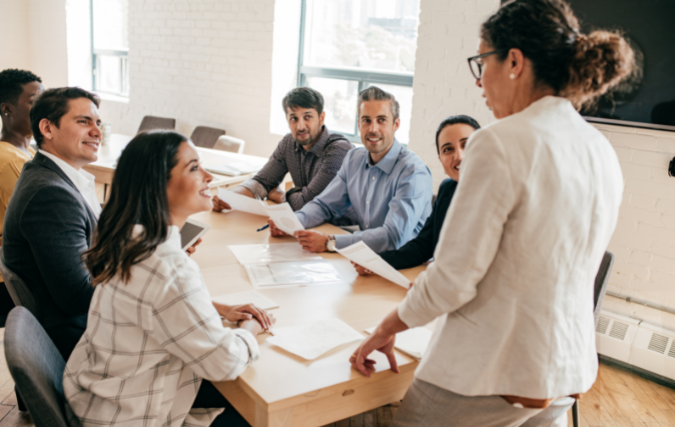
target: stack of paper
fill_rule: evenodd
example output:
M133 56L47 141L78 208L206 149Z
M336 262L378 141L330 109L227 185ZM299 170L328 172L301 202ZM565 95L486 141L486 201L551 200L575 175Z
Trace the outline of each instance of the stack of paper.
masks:
M267 342L280 347L307 360L312 360L332 349L344 344L363 339L361 334L339 319L334 318L318 321L307 325L292 327L275 328L273 337L268 338Z
M213 301L221 304L230 305L236 305L253 304L257 307L266 310L274 309L279 307L279 304L258 292L254 290L250 290L248 291L221 295L213 298Z
M337 252L359 265L368 269L374 273L398 285L408 289L411 282L407 278L385 261L371 249L362 241L360 241L345 248L336 250Z
M400 351L418 360L420 360L428 347L432 334L430 330L424 327L416 327L396 334L395 348ZM368 334L372 334L377 327L373 327L365 330Z

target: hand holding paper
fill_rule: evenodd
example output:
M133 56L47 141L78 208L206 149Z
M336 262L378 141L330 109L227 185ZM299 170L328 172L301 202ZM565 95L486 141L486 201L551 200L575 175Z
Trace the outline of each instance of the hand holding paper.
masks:
M409 280L385 261L364 243L361 241L342 249L336 251L351 261L398 285L408 289L410 284Z
M299 221L297 217L288 203L284 203L282 204L266 206L266 211L270 218L278 229L292 236L295 231L303 230L305 229Z
M228 191L220 187L218 189L218 197L223 201L229 205L232 209L257 215L264 216L268 216L265 206L265 203L255 199L238 194L232 191Z

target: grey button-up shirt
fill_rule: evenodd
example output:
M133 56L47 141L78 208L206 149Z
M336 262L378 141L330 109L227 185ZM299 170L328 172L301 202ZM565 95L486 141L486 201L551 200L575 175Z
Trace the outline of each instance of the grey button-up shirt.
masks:
M279 186L287 172L290 173L295 187L299 190L292 193L286 200L294 211L301 209L304 205L311 201L324 190L337 174L347 153L353 146L343 135L330 133L326 126L323 126L322 132L316 144L307 152L290 133L282 139L267 163L253 178L245 181L242 185L256 195L262 198L267 197L269 191ZM358 223L353 210L349 209L342 217L330 222L336 225L350 225Z

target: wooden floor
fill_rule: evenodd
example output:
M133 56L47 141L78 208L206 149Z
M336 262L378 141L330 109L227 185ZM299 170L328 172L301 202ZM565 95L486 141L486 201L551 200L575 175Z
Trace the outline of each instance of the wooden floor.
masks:
M581 427L675 427L675 390L659 385L620 368L601 364L597 381L591 391L584 395L581 401ZM0 427L33 426L32 421L29 415L18 410L14 389L14 384L7 367L4 355L4 329L0 328ZM329 425L331 427L387 427L396 412L399 404L392 404ZM571 416L568 416L568 425L572 426Z

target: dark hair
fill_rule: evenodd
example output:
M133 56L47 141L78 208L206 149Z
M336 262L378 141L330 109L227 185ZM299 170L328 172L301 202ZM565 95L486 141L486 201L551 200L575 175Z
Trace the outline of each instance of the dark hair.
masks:
M467 115L456 115L448 117L441 122L437 130L436 134L435 143L438 155L440 151L438 147L438 143L440 134L445 127L450 126L456 124L464 124L468 125L472 127L476 130L480 129L479 123L473 118Z
M113 179L111 195L100 216L91 248L82 255L92 278L92 285L104 284L118 275L125 284L130 280L132 266L150 257L158 245L167 240L170 217L167 193L167 183L171 176L171 171L178 162L177 155L180 145L189 139L176 131L154 130L139 134L134 137L122 153L117 165ZM143 225L143 231L137 236L133 237L133 231L136 224Z
M44 138L40 130L39 125L42 119L47 119L58 128L60 124L60 119L70 110L69 101L81 98L86 98L92 101L98 109L100 102L100 98L94 94L78 87L64 87L45 90L37 99L30 111L30 117L31 129L35 140L38 147L40 147Z
M558 95L566 97L578 108L589 104L628 77L636 70L635 61L635 53L628 43L619 33L607 31L594 31L588 35L580 34L579 23L570 6L562 0L513 0L506 3L481 26L481 38L493 48L500 51L499 58L504 61L510 49L517 48L532 62L534 74L536 81L553 89Z
M298 108L312 108L316 110L319 115L323 112L324 102L323 96L317 91L308 87L299 87L291 90L285 95L282 101L282 105L285 115L290 110Z
M376 86L370 86L360 92L358 98L357 110L359 110L362 103L366 101L377 100L385 100L390 101L391 109L393 116L394 121L399 118L400 107L398 102L395 98L393 94L385 91Z
M42 82L41 78L29 71L14 69L4 69L0 74L0 103L8 103L16 105L20 96L23 91L23 85L29 83L36 81L41 83Z

